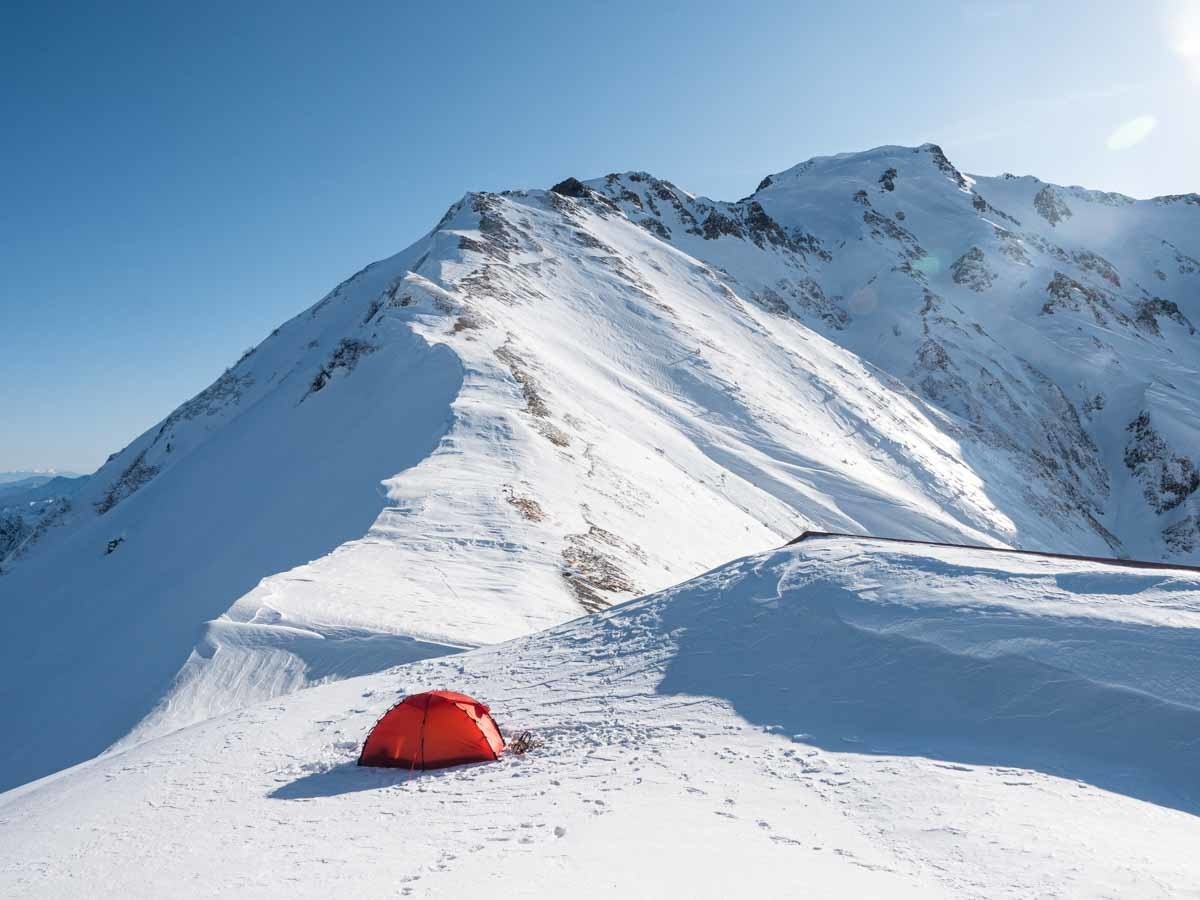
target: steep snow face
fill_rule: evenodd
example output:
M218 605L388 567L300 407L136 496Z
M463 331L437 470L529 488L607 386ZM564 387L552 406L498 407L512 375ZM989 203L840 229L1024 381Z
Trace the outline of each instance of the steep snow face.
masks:
M1132 570L1087 563L853 540L821 540L737 561L678 587L530 637L329 685L229 714L88 763L0 797L0 894L58 897L84 882L133 898L194 890L218 896L465 896L483 884L508 896L868 896L1181 896L1200 883L1200 776L1193 759L1200 732L1200 581L1194 573ZM361 742L378 716L403 694L434 688L463 689L487 703L507 736L531 728L545 744L526 756L429 773L355 767Z
M755 194L733 205L694 198L646 174L613 175L589 184L657 236L720 268L733 291L782 317L795 317L894 377L937 409L991 499L1017 522L1016 541L1033 547L1090 546L1118 555L1195 560L1199 546L1200 472L1192 455L1200 434L1200 412L1188 399L1200 391L1200 243L1200 199L1193 194L1138 202L1122 195L1049 185L1032 178L966 176L934 144L815 159L763 180Z
M1185 197L1144 203L1016 179L970 179L930 145L815 160L765 180L754 196L730 205L695 197L649 175L632 173L540 191L469 195L414 247L363 270L263 342L207 389L115 456L7 556L0 586L11 626L0 635L0 708L20 738L0 748L0 786L15 784L93 755L118 740L124 746L303 685L517 636L667 585L810 528L1077 551L1195 558L1194 387L1198 206Z
M386 499L379 481L430 454L451 422L450 406L462 382L462 367L448 348L431 346L407 329L378 330L378 343L356 363L363 377L354 391L339 391L345 376L335 367L332 380L318 393L314 374L345 346L338 329L325 343L293 323L261 350L108 463L56 512L42 515L32 538L18 549L12 571L0 578L7 626L0 640L5 677L0 690L0 708L22 722L6 743L0 783L10 784L74 762L120 738L157 704L201 635L203 623L218 616L269 572L286 570L328 553L371 527ZM300 351L312 364L298 367L290 351Z

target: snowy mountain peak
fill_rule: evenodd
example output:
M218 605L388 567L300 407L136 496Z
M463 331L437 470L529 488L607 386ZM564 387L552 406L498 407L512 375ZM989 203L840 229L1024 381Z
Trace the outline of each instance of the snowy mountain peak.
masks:
M758 186L755 194L773 187L778 188L800 178L878 177L881 183L900 177L922 177L936 174L949 180L961 189L967 187L966 179L948 159L939 145L932 143L926 143L916 147L886 145L863 151L811 158L777 174L767 176Z
M0 751L0 784L14 784L89 756L117 741L128 744L306 684L517 636L680 581L733 557L775 546L806 528L1183 561L1200 559L1197 395L1200 391L1200 205L1124 199L1022 179L964 176L930 143L815 159L770 178L752 195L734 203L707 199L640 171L558 183L552 189L468 193L412 247L364 268L275 332L202 391L112 458L72 496L57 502L3 559L0 588L15 618L0 636L4 665L44 674L45 692L4 700L20 738ZM69 679L52 675L63 654L78 661Z

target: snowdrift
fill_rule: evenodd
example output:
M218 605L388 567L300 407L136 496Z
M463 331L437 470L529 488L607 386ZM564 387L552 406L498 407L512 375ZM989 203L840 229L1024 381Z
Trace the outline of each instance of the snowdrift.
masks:
M193 651L205 654L204 624L225 614L233 600L252 589L268 573L286 570L323 556L368 530L387 501L380 481L429 454L451 422L450 405L463 381L460 363L445 347L430 347L413 334L396 333L384 351L363 362L375 387L334 397L331 390L296 407L294 398L275 390L228 423L190 455L173 443L166 425L138 440L133 458L144 461L157 438L164 456L183 456L153 490L131 492L101 516L89 516L63 532L51 553L32 552L0 580L5 627L0 630L0 710L9 725L0 755L0 788L14 785L92 756L125 735L159 704ZM285 687L303 679L258 653L238 681ZM202 717L225 685L214 672L214 688L195 698L184 692L176 704L192 699L187 716ZM91 478L73 504L85 506L114 500L111 487ZM413 385L411 392L392 390L396 383ZM406 657L388 655L386 665Z
M0 602L0 715L16 738L0 744L0 788L309 685L530 633L682 581L729 559L776 546L806 528L1182 562L1200 560L1200 414L1200 200L1194 195L1140 200L1020 177L963 175L934 144L818 158L766 178L751 196L732 203L698 197L648 173L630 172L544 190L468 193L413 247L366 267L270 335L198 395L118 452L75 493L18 530L1 523Z
M1063 894L1179 895L1200 881L1200 771L1193 763L1200 736L1200 576L951 548L909 547L862 540L829 538L743 559L676 587L520 640L339 682L243 709L79 766L0 796L0 892L50 897L81 883L102 883L127 896L151 896L193 885L198 893L319 896L335 889L361 896L456 896L481 881L515 896L546 896L567 888L586 895L656 896L669 889L705 896L767 894L931 896L1029 895L1053 885ZM506 733L531 727L547 742L538 752L486 765L425 773L365 770L354 764L362 740L382 711L403 694L433 688L464 690L486 702Z

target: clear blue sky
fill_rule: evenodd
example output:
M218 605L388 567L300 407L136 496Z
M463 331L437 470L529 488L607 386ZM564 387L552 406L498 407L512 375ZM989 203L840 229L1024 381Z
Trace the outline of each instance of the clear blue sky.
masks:
M960 169L991 175L1005 170L1143 196L1200 189L1200 2L1088 2L670 3L270 3L24 4L8 0L0 14L0 470L51 467L89 470L208 383L244 350L355 270L416 240L466 190L546 186L566 176L643 168L707 196L733 200L750 192L760 178L811 156L893 143L939 142Z

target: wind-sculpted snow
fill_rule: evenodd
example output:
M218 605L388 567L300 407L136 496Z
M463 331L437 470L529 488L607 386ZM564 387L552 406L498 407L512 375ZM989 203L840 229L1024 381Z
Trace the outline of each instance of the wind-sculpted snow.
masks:
M16 612L0 643L0 711L20 737L0 751L0 784L12 784L93 755L115 740L124 746L299 687L438 653L514 638L698 574L733 557L780 544L805 528L1184 561L1200 560L1200 497L1191 467L1199 435L1200 207L1182 200L1142 201L1020 177L965 176L933 144L814 159L764 180L754 194L734 203L706 199L644 172L564 180L551 190L467 194L413 247L361 270L248 353L209 387L110 459L71 499L30 527L4 525L0 602ZM48 721L42 708L68 709L84 723L64 742L68 717Z
M428 454L450 422L450 405L462 381L458 360L443 347L430 347L414 334L394 334L388 352L361 364L376 365L374 387L351 393L333 388L297 407L307 385L290 378L214 434L202 436L203 446L187 454L182 430L175 432L172 467L89 516L88 492L114 496L97 475L70 504L84 510L82 520L48 529L44 547L36 546L1 578L6 626L0 633L0 709L11 724L0 752L0 786L7 787L90 757L125 735L159 704L211 618L216 619L264 576L319 558L368 530L387 501L377 482ZM211 708L226 709L240 696L233 691L222 703L208 697L178 724L187 724ZM138 441L135 459L142 461L159 447L146 436ZM397 393L388 386L408 382L413 389ZM389 655L380 664L394 664L399 656Z
M755 571L759 586L730 596L720 587L672 606L661 615L664 630L682 629L677 651L659 689L668 693L705 694L726 699L749 722L806 735L806 742L834 751L851 741L868 753L928 756L962 763L1035 769L1200 814L1200 778L1193 755L1200 736L1200 678L1191 662L1200 651L1199 578L1117 573L1060 574L1052 581L1042 572L1013 573L988 565L942 564L921 560L928 581L957 594L965 584L984 589L951 610L914 603L895 585L881 584L869 599L843 586L847 575L821 581L819 567L802 567L780 578L778 570ZM1126 620L1127 612L1109 610L1131 595L1156 594L1166 584L1164 612L1171 614L1170 590L1193 593L1181 604L1189 615L1187 627ZM1011 603L1012 590L988 582L1024 581L1023 590L1043 582L1041 603L1067 606L1051 615L1035 615ZM857 587L862 569L888 568L887 553L853 566L848 579ZM726 620L721 631L685 627L700 616ZM1114 595L1089 606L1081 593ZM758 661L749 673L740 670L752 655Z
M955 548L913 547L854 539L820 539L725 565L685 584L523 639L327 685L230 713L90 762L0 797L0 894L55 897L89 883L128 898L196 892L264 896L466 896L481 888L515 896L1032 896L1181 896L1200 883L1200 776L1193 759L1200 736L1200 580L1194 572L1152 571ZM432 688L463 690L487 703L506 736L531 729L544 744L524 756L505 754L499 762L424 773L356 767L362 740L380 714L402 695Z

